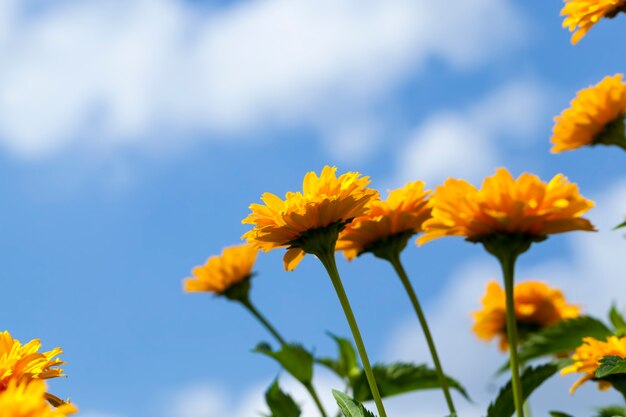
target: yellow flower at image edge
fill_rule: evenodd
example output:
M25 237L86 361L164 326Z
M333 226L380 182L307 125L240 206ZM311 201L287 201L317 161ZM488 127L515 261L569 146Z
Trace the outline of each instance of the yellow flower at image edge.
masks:
M565 5L561 11L561 15L566 17L563 22L563 27L568 28L570 32L575 32L572 36L571 43L576 45L588 31L602 18L613 18L620 12L626 11L626 0L565 0Z
M430 191L424 189L424 182L416 181L407 184L404 188L391 191L386 201L375 200L370 203L368 215L358 217L348 224L340 236L336 246L336 250L343 250L344 255L350 260L363 253L373 249L377 245L394 236L405 235L405 239L414 234L421 232L423 223L431 216L427 198Z
M238 284L251 277L253 267L257 256L258 250L250 245L244 244L225 248L220 256L213 256L208 259L206 263L202 266L195 267L192 272L194 278L187 278L184 282L184 290L190 292L213 292L217 294L222 294L234 285Z
M4 391L0 392L0 415L4 417L64 417L77 412L76 407L70 404L65 404L61 405L57 408L52 407L46 399L46 384L40 380L36 380L29 382L23 382L19 383L12 379Z
M55 357L63 353L59 347L47 352L39 353L41 346L39 339L35 339L23 345L19 341L12 338L8 331L0 332L0 391L5 390L11 381L28 382L32 380L53 378L63 376L63 371L57 367L66 363Z
M425 234L418 239L419 245L444 236L462 236L472 242L485 242L490 238L496 236L515 236L531 241L546 239L547 235L577 230L595 231L593 225L586 219L579 217L593 207L594 203L580 196L577 185L568 182L562 174L557 175L548 183L542 182L537 176L525 173L516 179L504 168L499 168L495 175L485 179L480 190L463 180L450 179L436 189L430 200L432 211L432 218L426 221L423 226Z
M362 177L359 173L351 172L336 177L336 168L325 166L319 178L315 172L307 173L303 181L302 192L287 192L284 200L271 193L263 193L262 198L263 204L254 204L250 206L251 212L241 223L254 225L253 229L242 235L249 243L267 252L276 248L289 248L284 257L285 270L293 270L302 259L306 251L304 247L312 233L334 227L339 231L354 218L366 214L368 203L378 197L378 192L367 187L370 181L368 177Z
M583 339L583 344L576 349L575 353L571 357L575 362L561 371L562 375L573 373L584 373L585 375L578 380L570 389L571 394L580 386L587 381L595 378L595 373L598 368L600 359L606 356L617 356L622 358L626 358L626 337L618 338L614 336L609 336L606 341L602 341L589 337ZM600 378L598 388L605 391L611 387L611 383Z
M626 146L626 139L624 135L624 118L626 114L626 84L621 73L613 76L608 76L596 85L579 91L576 97L571 103L571 107L565 110L555 118L555 124L551 141L554 145L550 152L556 153L579 148L584 146L600 144Z
M518 327L522 335L526 332L532 332L567 319L578 317L580 310L578 306L568 304L561 291L542 282L532 281L526 281L515 285L514 292L515 316ZM489 340L499 336L499 348L503 351L508 350L508 343L506 329L506 303L504 290L497 282L493 281L488 284L486 293L482 300L482 309L473 313L474 321L473 331L480 339Z

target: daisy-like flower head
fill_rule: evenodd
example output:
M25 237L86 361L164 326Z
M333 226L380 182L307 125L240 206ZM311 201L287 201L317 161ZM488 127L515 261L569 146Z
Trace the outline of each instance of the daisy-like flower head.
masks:
M41 343L39 339L35 339L23 345L19 341L12 338L8 331L5 331L0 334L0 391L6 389L10 381L27 382L34 380L40 380L59 377L64 375L62 370L57 367L66 363L55 357L63 353L60 347L47 352L40 353Z
M379 246L391 245L395 239L399 239L402 247L406 244L406 240L411 236L422 231L422 224L431 216L427 198L430 191L424 189L424 183L421 181L409 182L404 188L394 190L390 192L386 201L375 200L370 203L368 215L358 217L348 224L339 237L336 248L338 250L343 250L344 255L350 260L363 253L371 251L375 253Z
M195 267L192 271L193 277L185 279L184 284L184 290L188 292L212 292L218 295L224 295L233 288L241 284L245 284L252 275L252 270L259 250L248 244L233 246L225 248L219 256L211 256L204 265Z
M65 403L56 408L50 405L46 398L46 383L40 380L34 380L30 382L18 382L12 379L5 390L0 393L0 410L2 416L13 417L65 417L77 412L76 407L70 404Z
M584 338L582 346L579 346L571 357L575 362L561 371L562 375L573 373L582 373L584 374L578 381L574 383L569 392L572 393L580 386L588 380L596 380L595 374L602 358L606 356L617 356L622 358L626 358L626 337L619 338L614 336L609 336L606 341L601 341L591 337ZM597 379L599 389L606 390L611 387L611 382L603 379Z
M580 310L578 306L568 304L563 294L559 289L553 288L542 282L532 281L527 281L515 285L514 292L515 316L522 341L525 334L537 331L543 328L567 319L578 317ZM504 290L496 281L488 282L486 293L482 299L482 309L473 313L474 322L473 331L480 339L488 340L499 337L499 349L505 352L508 348L506 321L506 303Z
M563 22L563 27L568 28L570 32L574 32L571 39L572 44L577 44L588 31L602 18L613 18L620 12L626 12L626 0L565 0L565 4L561 12L561 16L566 16Z
M563 111L559 116L555 117L555 124L551 141L554 145L551 151L555 153L579 148L584 146L602 144L626 147L626 141L624 131L624 118L626 114L626 85L623 81L623 74L617 74L613 76L608 76L596 85L579 91L576 97L571 103L571 107Z
M419 244L423 244L431 240L446 236L463 236L469 241L483 243L487 249L495 242L506 240L518 242L527 249L531 242L544 240L548 235L577 230L595 231L592 224L581 216L593 206L593 202L582 197L576 185L568 182L562 174L557 175L548 183L542 182L537 176L525 173L516 179L504 168L499 168L495 175L485 179L480 190L463 180L449 179L443 185L438 187L430 199L432 210L432 218L426 221L423 227L425 234L418 239Z
M313 243L328 244L328 250L334 250L336 236L328 242L325 236L327 231L335 235L356 217L366 215L369 202L378 197L378 192L367 187L370 181L368 177L362 177L359 173L351 172L336 177L336 168L325 166L319 178L315 172L310 172L305 175L302 192L288 192L283 200L274 194L264 193L262 197L263 204L251 204L251 212L241 223L254 225L254 228L243 235L249 243L267 252L276 248L289 248L284 258L285 270L294 270L306 252L312 252Z

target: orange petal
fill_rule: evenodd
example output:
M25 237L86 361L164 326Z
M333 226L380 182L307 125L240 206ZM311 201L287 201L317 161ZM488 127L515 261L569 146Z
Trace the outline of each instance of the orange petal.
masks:
M298 248L291 248L287 250L284 256L284 266L286 271L293 271L303 258L305 253L302 249Z

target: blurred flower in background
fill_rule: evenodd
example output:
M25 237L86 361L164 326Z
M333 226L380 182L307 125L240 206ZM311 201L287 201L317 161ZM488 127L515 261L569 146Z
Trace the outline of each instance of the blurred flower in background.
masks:
M579 317L580 307L568 303L561 290L548 286L545 282L535 281L527 281L516 284L514 289L515 317L518 327L520 342L524 340L526 335L538 331L543 328L563 320ZM506 330L506 306L504 289L496 281L492 281L487 284L486 292L481 301L482 309L473 312L474 323L473 328L474 333L481 339L489 341L495 338L499 339L498 343L500 350L504 351L508 350L508 343Z

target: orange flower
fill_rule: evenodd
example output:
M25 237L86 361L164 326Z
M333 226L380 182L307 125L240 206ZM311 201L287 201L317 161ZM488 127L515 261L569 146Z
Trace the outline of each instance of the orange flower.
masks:
M213 256L208 259L206 263L202 266L195 267L192 272L194 278L187 278L184 282L184 290L188 292L213 292L217 294L222 294L234 285L239 283L251 277L258 250L250 245L244 244L243 245L228 247L223 250L221 256Z
M499 168L494 176L485 179L480 190L463 180L448 179L443 186L439 186L431 197L432 217L423 224L425 234L418 239L419 244L423 244L431 240L446 236L463 236L468 240L474 242L484 242L493 236L520 236L531 241L545 239L547 235L577 230L594 231L594 227L588 220L580 217L595 204L581 196L576 185L568 182L562 174L557 175L548 183L542 182L537 176L525 173L514 179L505 168Z
M620 12L626 11L626 0L565 0L565 5L561 11L561 15L566 16L562 26L568 28L570 32L575 32L572 36L571 40L572 44L577 44L588 31L602 18L613 18Z
M606 342L589 337L583 339L583 344L576 349L575 353L571 357L575 362L561 371L562 375L573 373L583 373L586 374L571 386L570 393L574 393L575 390L584 383L589 380L595 379L595 374L601 359L606 356L617 356L622 358L626 358L626 337L618 338L614 336L609 336ZM598 388L605 391L611 387L611 382L600 379L598 381Z
M76 407L70 404L63 404L54 409L48 402L46 398L46 383L40 380L34 380L31 382L18 382L15 380L11 380L5 390L0 393L0 408L2 417L64 417L77 412Z
M407 184L404 188L391 191L386 201L377 200L371 201L369 214L361 216L349 223L341 234L337 243L336 250L343 250L346 257L351 260L362 253L366 252L386 239L401 235L408 237L421 231L423 222L430 217L430 209L427 205L427 197L430 191L424 189L424 182L416 181Z
M553 288L542 282L530 281L515 285L514 292L515 316L518 328L522 334L539 330L544 327L554 324L563 320L574 318L579 315L579 307L568 304L560 290ZM499 349L505 352L508 348L506 321L506 303L504 290L496 281L488 282L486 293L482 300L483 309L473 312L474 322L473 331L480 339L487 340L499 337Z
M5 389L11 381L24 382L28 382L32 380L53 378L63 376L63 371L57 367L66 363L55 357L64 352L58 347L48 352L38 353L41 347L41 343L39 339L34 339L23 346L19 341L12 338L8 331L0 332L0 391Z
M254 225L253 229L242 235L249 243L265 251L277 248L289 248L284 258L285 270L293 270L304 256L305 251L302 247L309 233L334 226L341 229L356 217L366 214L369 202L378 197L378 192L366 187L370 182L368 177L361 177L359 173L352 172L336 177L336 168L326 166L319 177L312 171L305 175L302 192L288 192L284 201L272 193L263 193L262 200L265 204L252 204L250 208L252 212L241 223Z
M550 152L556 153L579 148L587 145L606 144L614 144L624 147L626 143L624 136L624 118L626 114L626 83L622 82L623 74L617 74L611 77L607 76L597 85L579 91L576 97L571 103L571 107L563 111L560 116L556 116L551 141L554 145Z

